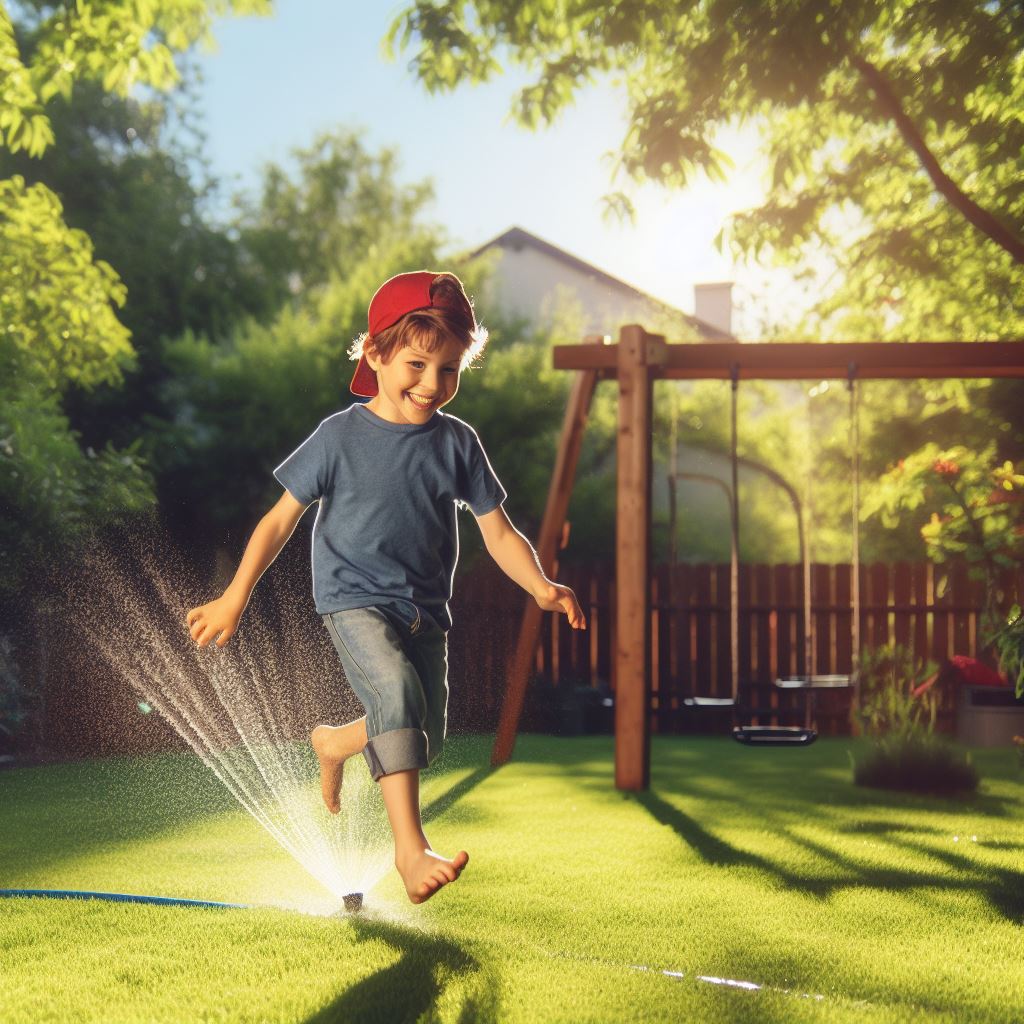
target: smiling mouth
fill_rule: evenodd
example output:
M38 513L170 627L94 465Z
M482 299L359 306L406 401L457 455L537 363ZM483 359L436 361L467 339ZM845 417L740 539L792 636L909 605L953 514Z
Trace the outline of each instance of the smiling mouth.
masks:
M424 409L428 408L434 404L435 399L424 399L420 396L407 392L407 395L413 403L415 405L419 408Z

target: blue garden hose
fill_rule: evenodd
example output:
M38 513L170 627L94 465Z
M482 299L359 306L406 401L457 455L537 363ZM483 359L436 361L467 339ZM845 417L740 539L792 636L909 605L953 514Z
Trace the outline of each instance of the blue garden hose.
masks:
M118 902L164 905L241 909L250 909L248 905L168 897L86 891L30 889L0 889L0 897L42 897L62 899L94 899Z

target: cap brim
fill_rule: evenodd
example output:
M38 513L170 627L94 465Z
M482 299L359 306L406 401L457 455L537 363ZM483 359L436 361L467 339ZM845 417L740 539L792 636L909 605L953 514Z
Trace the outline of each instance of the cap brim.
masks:
M378 385L376 372L366 363L365 356L361 356L350 384L351 393L363 397L375 397L378 393Z

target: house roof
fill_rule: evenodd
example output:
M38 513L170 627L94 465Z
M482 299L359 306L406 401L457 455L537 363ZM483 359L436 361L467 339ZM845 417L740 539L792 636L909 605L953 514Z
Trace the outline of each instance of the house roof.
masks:
M710 340L732 340L733 336L710 324L684 312L640 290L554 245L518 227L513 227L473 251L470 257L475 257L492 248L503 248L514 249L531 248L553 258L571 268L595 279L606 285L688 321L701 336Z

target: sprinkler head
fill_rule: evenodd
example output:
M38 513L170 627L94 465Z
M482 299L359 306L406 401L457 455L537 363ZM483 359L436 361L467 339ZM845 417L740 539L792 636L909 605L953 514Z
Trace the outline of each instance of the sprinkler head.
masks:
M343 903L346 911L350 913L356 913L361 910L363 902L363 893L358 892L348 894L343 897Z

